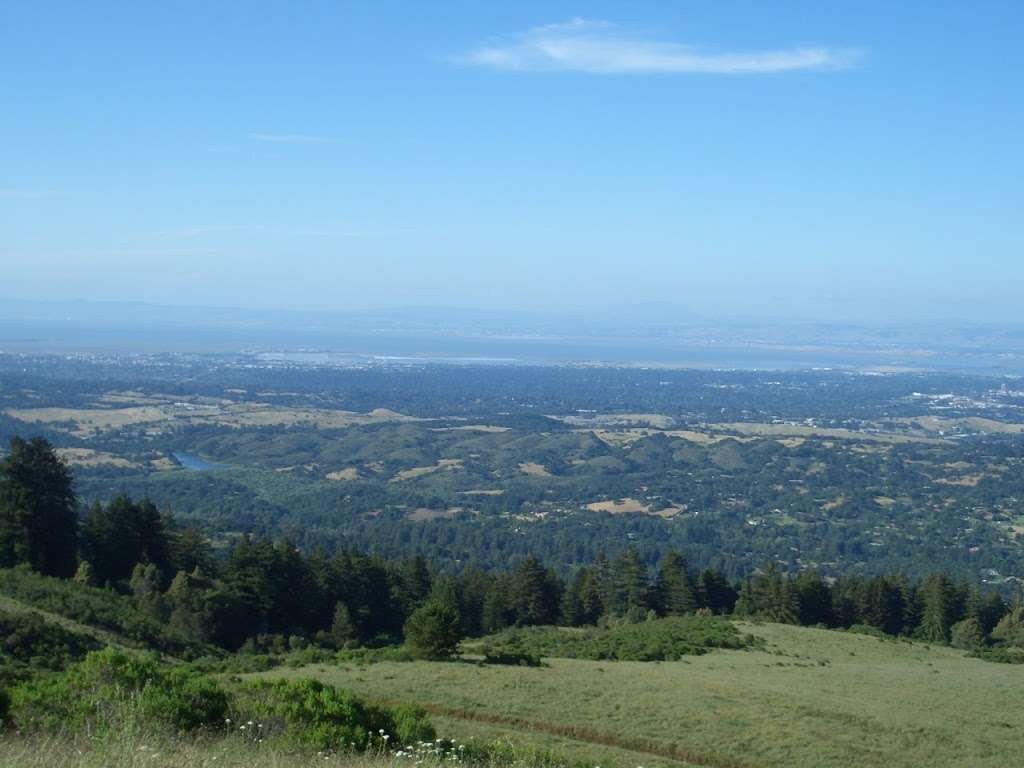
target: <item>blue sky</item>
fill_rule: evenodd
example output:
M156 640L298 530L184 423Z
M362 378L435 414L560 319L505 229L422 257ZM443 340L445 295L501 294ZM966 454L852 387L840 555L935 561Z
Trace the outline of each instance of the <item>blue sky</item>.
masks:
M1024 52L1024 5L1017 3L518 2L408 3L378 1L316 3L5 3L0 11L0 296L326 309L424 305L613 312L624 305L657 301L707 314L759 314L856 319L955 317L983 320L1017 320L1024 277Z

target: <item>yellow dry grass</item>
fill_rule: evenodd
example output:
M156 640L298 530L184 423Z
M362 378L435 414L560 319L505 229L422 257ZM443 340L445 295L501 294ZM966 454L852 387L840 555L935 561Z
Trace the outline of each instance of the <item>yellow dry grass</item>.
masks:
M667 415L648 413L617 413L615 414L591 414L584 416L571 415L567 416L550 415L549 417L576 426L633 427L638 425L650 427L661 430L670 428L675 421Z
M538 477L551 477L551 473L544 465L534 462L523 462L518 465L520 472L528 475Z
M6 414L25 422L58 425L68 422L74 424L67 431L81 437L88 437L97 432L114 431L137 425L152 425L158 428L173 428L180 425L214 424L219 426L238 427L291 426L303 425L324 429L346 428L350 426L390 421L403 422L419 420L387 409L376 409L366 414L341 410L278 406L261 402L237 402L196 397L172 400L167 396L138 397L136 393L113 393L101 396L100 401L109 404L136 403L127 407L7 409Z
M431 428L431 431L440 432L471 432L493 434L508 432L511 428L493 425L461 425L452 427L441 427Z
M109 466L121 468L139 468L139 464L114 454L83 448L60 448L55 451L65 462L72 466L83 467L90 467Z
M647 513L651 507L636 499L627 497L627 498L589 503L585 506L588 510L600 512L609 512L614 514L635 513Z
M899 434L867 432L838 428L815 427L796 424L776 424L748 422L708 423L707 428L713 430L726 430L745 435L751 435L773 437L826 437L835 439L892 443L913 443L944 444L944 440L937 438Z
M463 463L462 459L441 459L435 465L420 467L415 467L398 472L395 476L391 478L390 482L399 482L413 479L445 470L448 471L453 471L462 467Z
M463 509L460 507L451 507L442 510L429 508L418 508L407 514L407 519L414 522L427 522L439 519L450 519L456 516Z
M846 501L846 497L842 495L832 500L825 503L821 506L822 511L827 512L831 511L841 506Z
M108 431L134 425L160 421L166 418L164 411L157 407L142 406L138 407L102 409L77 409L48 407L28 409L7 409L6 414L14 418L30 423L60 424L73 421L74 427L68 431L79 436L88 437L95 431Z
M350 467L339 470L330 472L326 476L327 479L333 481L353 481L359 479L359 473L357 468L353 467Z
M606 512L614 514L644 514L666 518L674 517L683 511L682 507L671 505L656 509L654 505L646 504L634 498L627 497L620 499L595 502L587 504L585 509L596 512Z

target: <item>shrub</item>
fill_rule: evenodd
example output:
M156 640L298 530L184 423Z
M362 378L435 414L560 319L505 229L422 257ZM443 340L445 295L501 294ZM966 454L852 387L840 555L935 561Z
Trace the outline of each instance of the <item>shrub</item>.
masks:
M859 634L871 636L881 639L891 638L891 636L886 634L881 628L872 625L862 624L855 624L850 626L847 631L854 634Z
M251 722L259 725L267 736L280 736L295 743L323 750L336 750L352 749L363 751L377 739L384 743L383 735L387 735L389 740L395 738L396 724L390 713L367 704L350 692L327 685L312 679L293 680L261 681L250 684L241 690L236 701L236 720L247 726Z
M951 643L954 647L970 651L979 649L984 647L986 643L984 631L980 623L976 618L970 617L954 624L951 628Z
M436 736L435 730L430 722L426 713L421 707L406 704L396 706L392 711L395 727L395 736L400 744L407 745L415 744L419 742L433 741Z
M91 653L61 676L23 684L14 690L12 711L15 722L23 730L41 730L57 732L84 729L91 733L102 733L134 726L187 731L222 723L228 707L228 696L214 681L189 669L162 667L154 657L133 656L111 649Z
M1008 613L1002 617L991 633L993 639L1005 645L1024 647L1024 605L1018 603L1014 605Z
M65 580L41 575L22 568L0 569L0 593L41 610L45 610L90 626L107 630L119 635L125 643L159 651L184 658L191 658L216 651L210 647L183 637L167 625L139 611L131 598L108 590L91 587Z
M992 662L1012 664L1024 664L1024 648L1013 646L1000 645L1000 646L980 648L972 651L969 656Z
M534 653L518 648L496 649L486 648L483 664L517 666L538 667L542 666L542 661L540 656Z
M720 617L681 616L636 623L610 622L603 627L575 630L553 627L530 627L507 630L489 639L485 652L492 656L523 653L539 657L558 657L597 660L627 660L640 661L677 660L685 656L703 654L714 648L728 648L737 649L757 645L760 641L749 635L742 635L733 623Z
M0 609L0 682L14 682L28 677L41 671L59 671L65 669L69 664L82 659L90 651L100 648L100 643L94 638L86 634L70 631L59 625L48 622L35 612L19 614L8 613Z
M457 608L451 600L441 597L431 599L412 614L406 623L404 631L407 645L411 653L417 658L438 660L451 658L455 653L462 636L461 619Z

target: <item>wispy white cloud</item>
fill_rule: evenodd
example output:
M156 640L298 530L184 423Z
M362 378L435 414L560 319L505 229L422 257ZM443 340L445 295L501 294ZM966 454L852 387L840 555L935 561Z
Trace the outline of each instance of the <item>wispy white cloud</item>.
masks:
M298 144L317 143L327 141L325 137L316 136L304 134L282 134L272 133L252 132L248 134L248 138L252 140L271 143L294 144Z
M822 47L805 47L771 50L729 51L711 51L676 42L667 42L637 35L609 22L575 19L570 22L537 27L517 36L488 44L454 58L459 63L512 71L572 71L596 74L710 74L727 75L766 74L805 70L831 70L848 68L855 65L863 55L859 50Z

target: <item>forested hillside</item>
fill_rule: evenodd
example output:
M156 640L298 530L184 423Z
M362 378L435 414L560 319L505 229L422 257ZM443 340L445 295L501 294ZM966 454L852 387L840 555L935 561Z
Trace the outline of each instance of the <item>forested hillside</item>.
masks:
M1024 398L1013 379L929 373L675 371L613 368L424 365L340 367L269 363L257 357L142 356L129 362L119 358L26 358L0 355L0 436L43 435L75 469L78 495L87 503L108 504L120 495L151 499L156 508L205 533L219 552L245 534L288 539L307 552L358 550L397 560L420 553L449 573L472 567L502 570L532 554L567 578L579 566L632 544L651 570L672 550L686 551L690 564L740 579L771 560L791 574L814 570L828 577L901 571L918 579L939 568L976 584L1000 584L1010 593L1023 573Z

